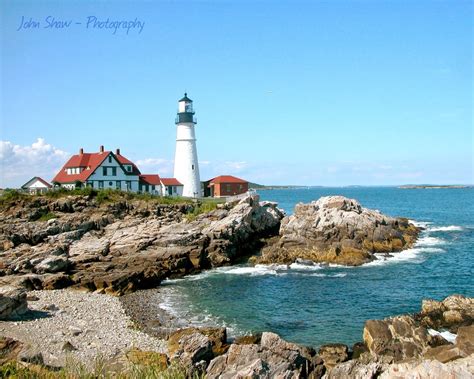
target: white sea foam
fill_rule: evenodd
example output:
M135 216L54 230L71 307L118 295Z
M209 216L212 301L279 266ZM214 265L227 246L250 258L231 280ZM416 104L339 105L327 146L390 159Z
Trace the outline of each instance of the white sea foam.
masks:
M285 271L289 268L285 265L264 265L258 264L258 265L246 267L238 267L230 269L223 271L227 274L238 275L249 275L253 276L270 275L286 275Z
M420 263L424 261L426 257L422 253L442 253L446 251L440 248L428 247L416 247L399 252L389 254L392 256L387 256L384 254L375 254L376 260L363 265L366 266L381 266L386 264L401 263L410 261L414 263Z
M289 265L289 268L293 270L310 271L319 270L323 268L324 266L319 265L321 264L308 264L296 263L296 262Z
M409 222L418 227L427 228L429 227L429 225L433 224L432 222L424 221L409 220Z
M308 274L303 274L306 276L318 277L335 278L339 278L347 276L347 273L328 274L325 273L312 273Z
M448 331L444 331L440 332L433 329L428 329L428 333L432 336L440 335L442 337L448 341L448 342L455 343L455 342L457 335L452 333Z
M429 230L431 232L436 232L443 231L441 232L456 231L461 231L464 229L460 226L452 225L448 226L444 226L434 227L430 227Z
M417 242L415 243L415 247L434 246L442 245L446 243L443 239L436 237L428 236L424 236L420 238L419 238Z

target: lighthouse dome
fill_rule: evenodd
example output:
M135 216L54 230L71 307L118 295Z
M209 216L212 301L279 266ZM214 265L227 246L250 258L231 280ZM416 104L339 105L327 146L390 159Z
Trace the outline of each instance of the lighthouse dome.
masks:
M187 93L185 93L183 98L180 99L179 102L192 102L192 101L189 97L188 99Z

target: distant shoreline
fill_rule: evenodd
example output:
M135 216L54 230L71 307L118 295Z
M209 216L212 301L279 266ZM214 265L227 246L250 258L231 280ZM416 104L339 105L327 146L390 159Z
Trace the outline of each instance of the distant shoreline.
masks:
M261 185L253 183L249 183L249 189L261 190L289 189L322 188L353 188L376 187L394 188L405 189L459 189L474 188L474 185L414 185L398 185L388 186L382 185L378 186L368 185L367 186L361 185L334 186L330 186L294 185Z
M398 186L398 188L403 189L459 189L472 188L472 186L470 185L401 185L403 186Z

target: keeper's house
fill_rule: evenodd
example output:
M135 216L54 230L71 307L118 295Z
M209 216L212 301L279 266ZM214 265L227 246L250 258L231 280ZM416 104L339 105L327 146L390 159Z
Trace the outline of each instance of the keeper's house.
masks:
M224 197L242 194L247 192L249 184L248 181L232 176L228 175L223 175L214 178L204 183L205 196L220 197Z
M116 189L124 191L139 192L161 195L163 194L162 189L163 185L158 174L142 174L136 165L121 154L120 149L117 149L115 153L104 150L104 146L100 146L99 153L85 153L81 147L79 154L73 155L66 163L57 174L52 181L53 185L70 189L87 187L91 187L95 189Z
M45 193L46 192L52 188L52 185L40 177L34 177L31 179L22 186L21 185L21 190L28 193L33 194Z

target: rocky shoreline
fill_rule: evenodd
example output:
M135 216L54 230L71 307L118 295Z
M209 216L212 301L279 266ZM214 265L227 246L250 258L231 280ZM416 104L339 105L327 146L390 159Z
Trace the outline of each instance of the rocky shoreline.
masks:
M218 204L215 210L199 213L200 205L191 203L167 204L120 199L107 203L102 203L92 196L69 196L58 200L41 197L13 202L1 211L0 232L0 284L10 284L31 289L59 289L68 287L79 288L102 293L121 295L141 289L157 287L163 279L183 276L209 268L230 264L256 251L261 243L261 238L273 235L277 232L283 214L273 202L259 202L258 195L251 195L235 203ZM50 215L47 221L41 218Z
M368 320L361 334L364 340L350 347L342 344L327 344L315 349L288 342L269 332L229 339L225 327L191 328L176 324L165 311L155 314L158 307L143 307L143 302L151 299L154 290L141 291L119 298L101 294L93 294L66 289L61 290L24 292L16 298L20 302L28 300L29 311L14 316L12 320L0 322L0 365L12 360L20 362L26 367L42 365L51 369L62 366L71 358L92 366L99 356L103 359L104 369L124 373L136 364L137 357L158 357L164 369L170 365L177 365L183 369L187 376L204 375L208 378L241 378L245 377L266 378L393 378L417 377L444 378L448 377L469 378L474 375L474 299L458 295L450 296L442 301L424 300L419 314L392 317L382 320ZM451 333L437 333L444 330Z
M207 269L231 264L251 255L254 263L318 262L358 265L372 261L379 255L389 256L412 246L421 230L404 219L396 219L362 207L357 201L338 196L326 197L309 204L298 204L294 215L286 217L275 203L259 201L258 195L250 195L232 204L221 204L213 210L200 213L197 204L160 204L125 200L103 203L90 196L74 196L60 199L36 198L14 202L1 211L0 290L0 319L5 320L0 325L0 364L13 359L27 365L42 364L52 367L62 366L69 355L89 365L100 352L109 365L125 370L135 358L153 354L164 368L176 363L190 376L197 374L212 378L257 377L268 378L345 378L396 377L397 373L416 376L428 369L441 373L439 378L454 375L469 377L474 375L473 340L474 299L454 295L441 302L424 300L420 314L394 317L383 320L368 320L362 333L363 341L351 347L340 344L323 345L317 350L288 342L271 332L229 339L225 328L195 328L175 318L153 302L153 294L163 279L181 277ZM434 330L458 334L453 344Z
M111 202L101 202L93 196L70 196L58 199L35 197L14 201L0 209L0 285L11 284L33 290L73 287L120 296L141 289L157 287L163 279L180 277L215 267L229 265L250 256L253 263L281 263L288 264L301 260L349 265L360 265L376 259L376 254L392 254L411 247L416 240L421 229L404 219L396 219L362 207L357 201L339 196L324 197L309 204L297 204L294 215L287 217L273 202L260 202L258 194L250 194L239 201L217 205L217 209L200 213L200 205L191 203L175 204L160 204L119 198Z

